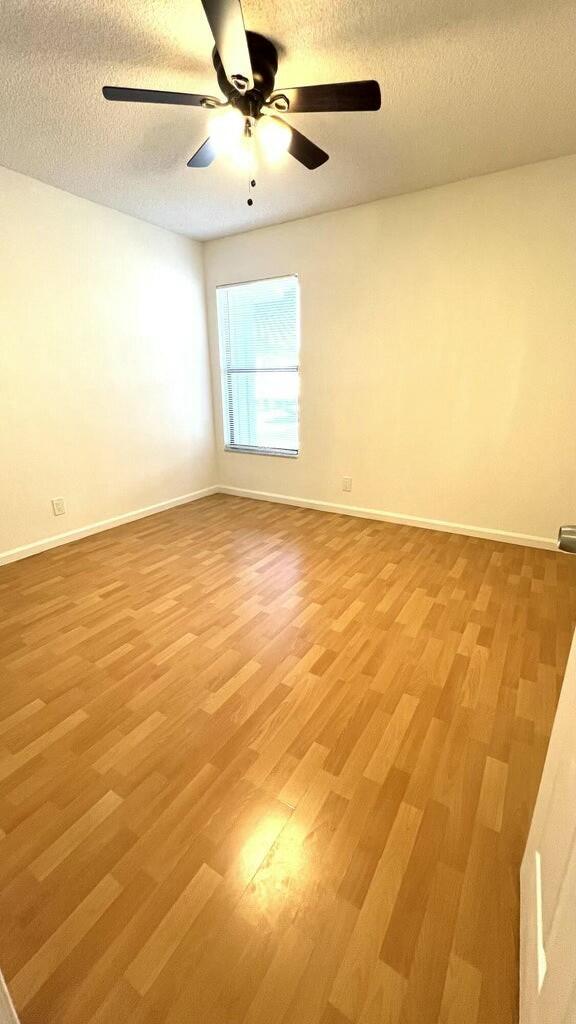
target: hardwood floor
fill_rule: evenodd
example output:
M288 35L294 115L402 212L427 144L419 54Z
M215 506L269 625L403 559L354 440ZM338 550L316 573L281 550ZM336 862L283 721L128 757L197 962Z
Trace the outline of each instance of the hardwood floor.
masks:
M510 1024L517 1021L518 871L576 615L576 561L560 554L216 495L0 569L0 838L0 961L23 1024L442 1024Z

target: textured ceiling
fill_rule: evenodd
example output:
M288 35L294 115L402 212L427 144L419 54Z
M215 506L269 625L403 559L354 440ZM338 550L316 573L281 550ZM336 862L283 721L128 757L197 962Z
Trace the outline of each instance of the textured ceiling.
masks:
M380 112L294 115L292 123L330 153L329 163L311 173L289 158L279 169L259 171L254 207L246 207L247 178L222 161L205 170L189 170L185 163L206 136L209 113L200 109L107 103L100 94L103 84L215 93L216 88L210 55L213 41L199 0L4 0L0 7L0 163L76 194L201 240L566 154L576 152L576 15L573 0L256 0L244 0L246 27L271 37L281 50L277 87L375 77L382 86L382 108Z

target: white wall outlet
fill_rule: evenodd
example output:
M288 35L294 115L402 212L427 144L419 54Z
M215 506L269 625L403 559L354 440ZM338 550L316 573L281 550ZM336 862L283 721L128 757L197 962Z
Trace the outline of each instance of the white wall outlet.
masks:
M352 488L352 477L343 477L342 484L342 490L345 492L351 492Z
M64 515L66 512L66 507L64 498L60 497L58 498L52 499L52 503L51 501L54 516Z

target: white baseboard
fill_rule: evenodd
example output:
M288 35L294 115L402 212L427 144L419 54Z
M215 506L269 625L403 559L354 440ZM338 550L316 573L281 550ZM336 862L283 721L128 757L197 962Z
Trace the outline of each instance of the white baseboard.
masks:
M225 494L339 514L464 535L519 545L554 550L557 545L556 539L492 529L464 524L428 519L411 515L389 512L376 509L340 504L272 493L225 486L213 486L153 505L116 516L0 553L0 566L83 538L199 499L217 493Z
M389 512L376 509L345 505L297 497L225 486L219 486L219 492L236 496L312 509L327 512L394 523L427 529L464 535L525 546L547 549L556 549L557 545L556 539L492 529L470 525L424 518L411 515Z
M93 523L64 533L42 539L23 546L0 552L0 565L7 564L36 554L133 521L188 503L218 492L220 488L213 486L159 503Z

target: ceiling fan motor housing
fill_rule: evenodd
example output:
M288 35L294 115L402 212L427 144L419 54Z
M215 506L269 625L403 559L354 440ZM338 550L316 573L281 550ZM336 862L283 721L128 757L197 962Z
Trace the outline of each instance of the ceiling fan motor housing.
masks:
M287 112L291 114L322 112L379 110L381 105L380 86L374 79L293 87L280 92L274 92L278 61L277 48L271 40L257 33L246 32L240 0L201 0L215 44L212 55L218 83L225 100L209 94L104 86L102 91L105 99L126 102L174 104L212 110L230 106L243 117L244 136L250 137L255 122L265 114L273 116L268 123L268 139L272 149L280 146L309 171L320 167L330 158L327 153L278 115ZM208 137L187 163L188 167L201 168L208 167L218 155L218 146L213 138ZM218 130L226 132L238 127L239 119L226 115L218 123ZM272 147L275 132L277 142Z
M220 88L231 104L238 109L246 117L258 118L262 106L268 100L274 89L275 76L278 68L278 56L276 48L272 42L259 34L248 31L246 34L253 74L254 88L245 92L241 91L242 82L240 80L237 88L227 79L220 56L216 48L213 49L212 58Z

